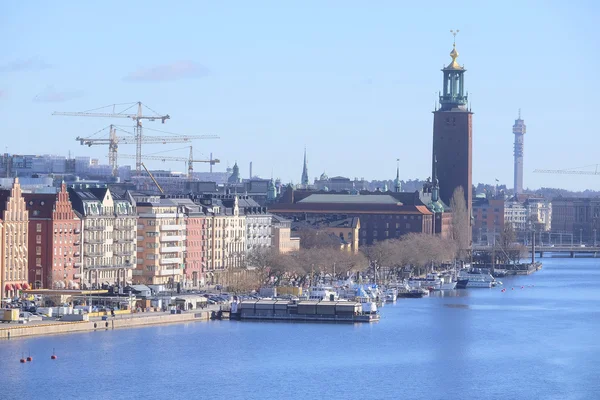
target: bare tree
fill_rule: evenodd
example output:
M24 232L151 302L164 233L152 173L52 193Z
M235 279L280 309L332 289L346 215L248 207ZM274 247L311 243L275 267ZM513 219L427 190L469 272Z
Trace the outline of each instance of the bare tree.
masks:
M500 239L497 245L499 249L494 256L502 262L515 264L527 256L527 250L525 246L516 242L517 236L513 226L511 223L506 223L500 235Z
M256 274L261 283L265 283L267 281L271 271L277 264L281 262L281 259L278 252L273 248L259 248L247 253L244 263L247 269L255 271Z
M458 248L458 258L464 259L466 256L470 247L469 238L470 222L464 192L462 186L458 186L454 191L449 205L452 213L451 238L455 241Z
M297 230L293 232L295 235L300 238L300 243L301 247L306 249L319 248L340 248L340 241L335 236L328 232L324 230L307 226L305 227L301 227Z

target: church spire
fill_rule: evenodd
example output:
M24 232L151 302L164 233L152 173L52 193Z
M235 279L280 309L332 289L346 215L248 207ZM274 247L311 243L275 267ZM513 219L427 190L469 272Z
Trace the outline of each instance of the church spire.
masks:
M309 185L309 181L307 165L307 158L306 147L304 150L304 158L302 175L301 180L301 184L305 186L307 186Z
M399 159L397 159L397 171L396 178L394 181L394 189L396 193L402 192L401 191L401 184L399 174Z

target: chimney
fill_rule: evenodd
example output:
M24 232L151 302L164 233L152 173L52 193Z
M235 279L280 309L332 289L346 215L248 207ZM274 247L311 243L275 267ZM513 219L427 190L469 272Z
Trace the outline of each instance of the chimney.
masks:
M252 160L249 164L249 176L250 174L249 178L252 179Z

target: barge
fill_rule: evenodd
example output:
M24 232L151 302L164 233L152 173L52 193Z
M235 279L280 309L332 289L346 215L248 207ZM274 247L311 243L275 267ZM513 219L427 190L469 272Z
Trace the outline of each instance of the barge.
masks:
M379 321L380 316L374 303L363 303L351 301L298 301L276 300L246 300L239 303L232 303L230 319L270 321L326 322L331 322L366 323Z

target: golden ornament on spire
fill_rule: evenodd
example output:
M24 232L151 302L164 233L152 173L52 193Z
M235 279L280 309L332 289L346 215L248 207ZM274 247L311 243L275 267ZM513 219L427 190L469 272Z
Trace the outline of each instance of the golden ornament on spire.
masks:
M453 43L453 49L450 54L452 61L447 67L449 69L464 69L457 63L456 59L458 58L459 54L457 50L456 49L456 42L455 40L456 36L459 32L459 30L453 31L455 30L450 30L450 31L454 38Z

